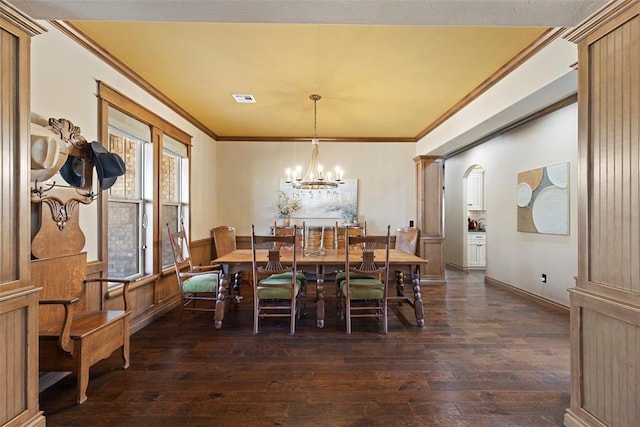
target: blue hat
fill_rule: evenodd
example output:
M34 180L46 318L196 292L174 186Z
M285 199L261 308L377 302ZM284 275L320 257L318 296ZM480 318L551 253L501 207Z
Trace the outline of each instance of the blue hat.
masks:
M118 176L122 175L127 171L123 159L118 154L109 152L98 142L94 141L89 144L91 149L91 160L95 166L99 181L99 186L100 190L105 190L111 187L116 181Z
M72 186L77 187L83 188L85 183L83 170L84 166L83 158L75 156L69 155L66 160L64 164L60 170L60 174L65 181Z

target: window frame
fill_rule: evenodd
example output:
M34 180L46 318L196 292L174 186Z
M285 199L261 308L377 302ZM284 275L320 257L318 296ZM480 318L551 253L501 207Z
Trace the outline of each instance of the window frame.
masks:
M189 171L188 159L180 153L177 153L169 147L163 147L161 157L166 154L176 159L177 167L176 175L179 181L176 189L177 193L176 199L172 201L166 201L161 198L160 203L160 208L162 211L165 206L173 206L177 207L177 222L176 226L179 227L180 222L189 223L189 221L185 219L185 217L189 211L189 201L185 198L184 193L188 191L188 187L184 185L185 175L185 168ZM165 264L163 259L162 253L166 242L162 241L161 252L161 260L162 269L164 270L172 268L174 263L173 258L170 263ZM161 229L163 236L165 231L165 226ZM168 220L163 219L163 226ZM160 190L162 193L162 188Z
M144 280L154 275L162 274L168 268L163 268L162 261L163 220L162 215L162 203L160 191L160 178L163 143L163 134L186 146L186 170L182 174L183 199L188 207L191 199L191 136L151 111L125 96L101 81L97 81L99 106L98 111L98 124L100 141L108 141L109 125L108 111L109 107L113 108L149 126L150 132L151 155L147 157L152 159L146 175L143 179L151 181L151 202L147 207L147 223L151 230L151 237L146 239L148 243L144 254L147 270L136 280ZM105 276L108 268L108 208L108 195L104 192L100 192L98 199L98 256L102 271ZM186 224L190 223L190 210L187 207L184 220ZM151 176L148 175L151 170Z
M136 142L136 168L140 173L135 176L138 193L136 198L112 196L110 191L107 190L106 196L107 212L109 211L109 202L138 205L138 219L139 229L137 234L138 242L138 248L136 249L138 256L138 272L133 275L121 278L134 280L149 275L150 269L147 265L145 252L151 245L150 237L147 232L148 215L149 209L152 204L152 198L147 196L151 192L143 187L145 187L144 173L148 167L147 154L149 142L127 132L111 124L107 124L109 135L116 135L124 139ZM108 262L106 263L107 275L115 278L116 276L109 273L109 265ZM112 153L111 140L109 137L107 149ZM108 245L107 243L106 262L108 260ZM108 225L108 213L105 217Z

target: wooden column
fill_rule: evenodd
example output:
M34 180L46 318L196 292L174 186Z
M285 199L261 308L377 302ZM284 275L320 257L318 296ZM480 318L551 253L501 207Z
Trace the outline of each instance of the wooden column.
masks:
M578 274L576 287L570 290L571 316L571 405L565 416L565 426L637 426L640 419L640 319L640 29L640 2L624 0L612 2L566 36L569 40L578 43L579 98L579 133Z
M418 246L418 255L428 260L428 265L421 270L421 283L446 284L445 276L443 222L443 189L444 161L441 157L433 156L419 156L414 159L416 165L417 213L417 226L420 230L420 236Z
M44 32L43 28L3 1L0 5L0 85L2 94L0 102L0 245L2 252L0 263L0 426L45 426L45 418L39 409L38 392L38 294L41 288L31 283L29 272L30 236L29 194L30 164L29 144L30 86L30 49L31 37Z

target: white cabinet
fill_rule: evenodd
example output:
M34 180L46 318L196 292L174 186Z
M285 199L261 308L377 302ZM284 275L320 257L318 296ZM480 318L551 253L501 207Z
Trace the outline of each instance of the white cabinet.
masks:
M467 178L467 210L484 210L484 171L477 171L473 170Z
M486 235L479 233L469 233L468 241L467 246L467 267L486 267Z

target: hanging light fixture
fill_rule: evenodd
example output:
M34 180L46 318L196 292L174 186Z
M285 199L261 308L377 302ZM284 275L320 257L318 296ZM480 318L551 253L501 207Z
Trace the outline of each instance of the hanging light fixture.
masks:
M285 172L287 176L286 182L291 184L295 189L327 189L334 188L344 183L343 178L344 171L337 165L333 172L329 171L325 171L323 166L319 163L319 152L317 132L317 101L321 99L321 95L313 94L309 98L314 102L314 135L312 141L312 155L310 164L305 174L302 176L302 167L298 165L295 169L287 168Z

